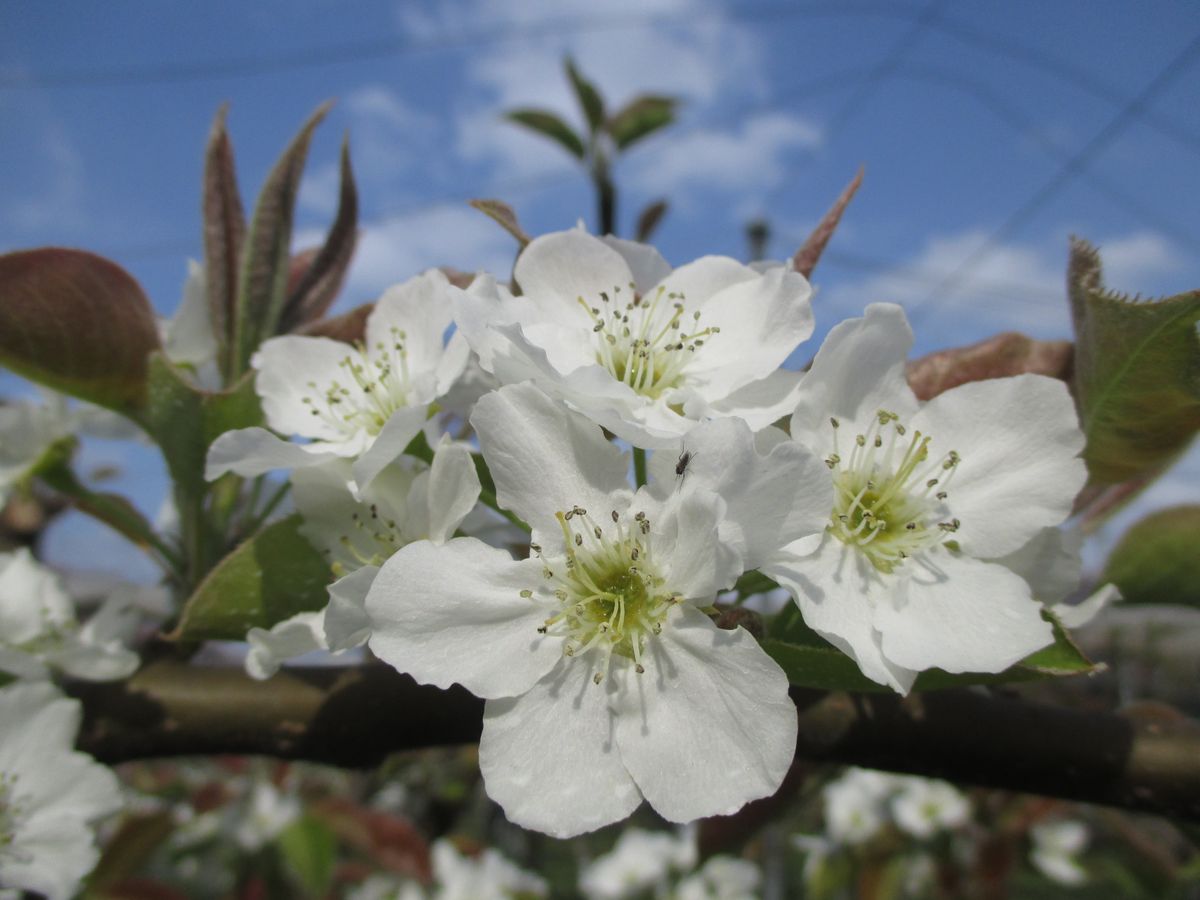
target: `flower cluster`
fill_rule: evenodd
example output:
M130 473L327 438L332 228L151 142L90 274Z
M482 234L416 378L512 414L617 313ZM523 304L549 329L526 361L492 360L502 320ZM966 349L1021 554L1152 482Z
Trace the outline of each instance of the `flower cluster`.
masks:
M345 650L365 643L376 656L424 684L465 687L486 701L479 759L488 792L515 823L565 837L623 819L643 801L674 823L727 813L777 790L794 754L797 720L784 672L744 627L717 627L718 601L746 575L759 572L790 592L809 627L850 656L873 681L907 693L921 671L998 673L1054 640L1043 607L1069 592L1074 558L1057 531L1084 481L1083 438L1064 384L1034 375L966 383L921 404L904 379L912 334L900 308L882 303L833 328L807 373L781 368L813 330L810 284L789 265L753 267L709 256L673 271L653 248L572 230L535 239L519 255L511 290L482 273L464 291L433 271L391 290L376 304L361 344L294 336L269 339L252 360L268 426L223 434L208 452L208 477L289 468L303 530L336 574L328 606L249 633L248 670L267 678L285 658L313 649ZM500 520L484 521L474 509L481 499Z

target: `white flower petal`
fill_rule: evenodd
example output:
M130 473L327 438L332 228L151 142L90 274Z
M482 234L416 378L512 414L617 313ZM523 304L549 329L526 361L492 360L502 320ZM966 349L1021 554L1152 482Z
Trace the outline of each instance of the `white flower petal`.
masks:
M671 267L656 248L649 244L626 240L610 235L605 235L601 240L621 255L630 269L638 292L644 294L670 275Z
M603 513L611 506L611 495L627 486L628 456L604 437L599 427L573 413L530 384L508 386L481 399L471 419L496 484L499 503L522 518L540 534L556 534L559 530L554 514L577 506Z
M1120 600L1122 595L1114 584L1106 584L1077 604L1058 603L1051 606L1050 610L1065 627L1072 629L1081 628L1090 623L1097 615L1111 604Z
M564 839L623 819L641 803L640 793L623 765L614 740L607 685L594 685L590 668L582 660L563 658L554 670L519 697L487 701L479 750L479 762L489 796L502 806L510 822Z
M800 385L800 398L791 420L791 433L794 439L823 455L831 445L832 433L829 421L831 416L852 422L865 422L881 408L898 414L905 423L917 407L917 400L908 387L905 375L906 356L913 343L913 336L901 308L892 304L870 304L863 318L844 320L830 331Z
M739 284L756 281L761 277L759 273L730 257L709 255L681 266L669 274L660 284L666 292L682 294L686 299L687 308L706 310L706 304L726 289Z
M547 234L535 239L521 252L514 268L514 278L524 292L526 302L533 303L543 314L543 320L565 324L578 320L587 321L586 315L577 307L577 298L581 297L592 306L599 302L599 292L618 288L623 292L629 291L633 276L622 255L599 239L577 230Z
M649 803L669 821L686 822L705 816L731 814L747 802L774 793L790 766L795 749L797 722L785 675L745 630L722 631L697 610L681 605L668 616L660 639L649 642L645 674L638 675L624 665L624 690L617 695L616 740L626 768Z
M745 384L727 395L708 404L708 416L713 418L734 416L744 419L753 431L760 431L792 413L800 397L800 386L805 373L781 369L776 369L765 377Z
M739 551L721 540L719 534L724 515L725 503L720 497L706 490L693 490L683 494L670 496L665 503L658 504L645 492L640 493L633 506L646 512L652 528L654 562L661 567L668 589L700 605L708 605L719 591L729 588L745 569Z
M954 449L963 457L948 486L948 504L961 523L955 538L966 553L983 558L1001 557L1017 550L1043 528L1061 523L1069 515L1074 499L1086 479L1086 467L1078 455L1085 443L1066 384L1045 376L1027 374L964 384L934 397L912 420L912 427L932 437L931 451L940 455Z
M367 320L365 338L365 344L369 351L380 343L389 345L398 339L396 332L402 332L410 377L420 374L433 373L438 367L444 353L446 332L454 319L449 283L445 275L437 269L431 269L403 283L390 287L378 301ZM419 403L432 402L434 396L419 397Z
M866 677L906 694L916 679L918 667L907 668L883 654L879 632L874 625L874 609L876 605L890 602L892 583L886 582L859 553L827 534L816 550L794 545L775 557L761 570L792 592L807 625L853 659Z
M326 388L335 381L348 386L353 383L342 363L356 351L347 343L320 337L284 336L269 339L263 343L250 362L257 371L255 386L268 424L279 433L328 440L340 440L344 433L321 416L313 415L311 406L303 400L314 395L323 396Z
M750 383L771 375L813 330L813 317L809 300L811 289L806 279L799 273L780 267L754 278L725 288L700 307L700 327L717 326L721 332L705 339L703 350L687 366L688 379L702 395L712 398L721 398Z
M546 673L562 654L562 641L540 636L536 630L550 613L548 607L520 596L520 591L539 587L542 566L538 560L513 561L506 552L492 548L473 538L459 538L440 546L422 540L401 548L381 567L366 597L366 608L372 624L371 649L382 659L420 682L446 688L457 682L481 698L507 697L522 693Z
M254 427L229 431L219 435L209 448L206 461L205 478L210 482L229 472L246 477L253 477L278 469L296 469L312 466L338 458L338 454L330 452L331 446L325 443L301 445L285 441L263 428Z
M428 538L436 543L443 543L451 538L454 532L477 503L481 489L477 472L470 451L465 445L453 443L445 436L441 445L436 449L429 477L427 499L428 521Z
M367 641L371 633L371 621L365 607L366 596L379 570L377 566L364 566L335 581L328 587L329 601L324 614L324 637L330 651L339 651L359 646Z
M890 602L876 603L874 623L882 635L882 649L887 658L900 665L919 670L936 667L952 673L969 672L995 673L1003 670L1053 641L1052 624L1042 619L1040 604L1033 600L1026 582L1003 566L935 550L912 562L912 570L903 591L895 591Z
M353 464L354 479L359 490L365 490L382 470L400 456L425 423L427 410L422 406L400 408L393 412L370 446Z
M269 629L255 627L248 630L247 641L250 649L244 661L246 672L253 678L263 680L275 675L283 661L320 649L326 649L324 637L324 611L299 613L274 625Z
M1061 599L1076 589L1080 583L1082 568L1081 547L1083 534L1077 529L1044 528L1023 546L1014 552L994 560L1019 575L1030 585L1034 598L1047 603Z
M740 418L709 421L691 430L683 443L688 462L681 476L670 473L680 491L702 486L720 495L727 504L721 528L736 532L734 545L743 553L745 569L758 569L777 549L805 536L822 532L827 524L833 503L833 488L824 462L794 442L781 443L767 454L759 455L751 429Z

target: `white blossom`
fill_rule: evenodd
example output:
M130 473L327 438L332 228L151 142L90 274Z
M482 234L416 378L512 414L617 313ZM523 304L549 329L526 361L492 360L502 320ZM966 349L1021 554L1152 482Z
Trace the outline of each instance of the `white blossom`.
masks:
M518 867L494 849L488 847L475 857L463 856L448 840L437 840L432 847L433 874L436 887L431 896L431 900L512 900L519 898L547 897L548 889L543 879Z
M1076 858L1085 850L1088 843L1088 830L1082 822L1071 820L1061 820L1039 823L1031 828L1030 833L1032 844L1030 858L1035 867L1045 876L1058 883L1070 886L1079 886L1087 881L1087 872Z
M681 880L672 895L672 900L756 900L760 895L762 877L758 866L746 860L725 856L715 856L706 861L700 870Z
M467 446L444 439L435 452L431 466L403 456L383 469L363 491L352 490L352 463L338 459L292 472L293 500L305 521L300 530L328 559L338 580L329 586L329 603L321 611L297 613L268 629L251 628L246 638L251 648L244 662L250 676L264 680L275 673L283 661L316 650L344 651L362 645L370 635L370 623L363 607L368 589L383 562L402 546L419 539L441 544L451 537L477 502L481 487Z
M665 886L672 872L689 870L695 865L697 856L694 832L690 829L677 836L671 833L627 827L621 834L613 848L584 867L580 874L579 885L581 891L591 900L620 900L641 895L645 891Z
M407 544L383 564L367 596L372 651L421 682L446 687L455 682L487 700L479 759L488 792L516 823L558 836L574 835L623 818L645 798L664 817L676 823L728 812L776 790L792 759L797 722L783 673L746 631L720 631L702 611L744 571L744 560L763 556L758 540L785 542L822 527L829 490L807 516L781 515L782 532L766 536L750 523L757 509L774 518L774 493L795 497L810 466L820 466L806 451L787 443L763 458L745 424L709 423L737 440L727 459L761 462L781 480L736 473L730 478L747 492L735 502L691 482L664 497L628 488L628 457L596 428L529 384L506 387L479 400L472 420L497 487L498 502L532 526L532 557L519 561L472 538Z
M299 798L294 793L282 791L265 779L259 779L254 783L244 808L238 816L234 836L239 846L246 851L257 850L280 835L286 828L300 817L302 810Z
M0 887L37 891L51 900L62 900L75 895L82 879L95 866L99 856L91 825L117 810L121 804L120 790L114 773L73 749L81 718L79 701L64 697L50 683L17 683L0 689Z
M942 831L952 830L968 822L971 816L971 806L967 797L950 783L941 780L914 777L904 779L899 791L891 800L891 810L894 821L902 830L919 839L927 839Z
M309 443L291 443L262 428L239 429L222 434L209 449L205 478L212 480L227 472L253 477L277 468L300 468L337 458L355 459L353 473L356 486L364 489L381 469L399 456L425 423L430 405L447 392L466 367L470 349L457 334L447 344L443 338L452 321L448 282L442 272L432 270L386 291L367 319L365 341L355 346L323 337L285 336L265 340L250 362L257 372L255 384L268 426L277 433L307 439Z
M970 382L920 404L904 380L904 364L913 338L900 307L874 303L863 317L835 326L800 385L800 400L790 422L792 438L824 456L837 494L822 539L795 543L762 570L792 591L807 624L853 658L867 677L905 693L921 670L936 667L949 672L1000 672L1053 640L1052 626L1043 619L1034 587L1004 560L1066 518L1087 474L1079 455L1084 443L1070 395L1062 382L1035 374Z
M456 293L456 323L479 357L481 366L505 384L530 380L637 447L670 447L702 420L738 416L757 431L782 417L793 407L799 374L779 368L786 358L813 331L809 283L796 271L782 265L761 273L728 257L707 256L673 271L652 247L614 239L601 240L577 229L532 240L517 260L514 277L524 293L514 296L488 276L478 276L468 291Z
M81 626L76 617L74 604L55 573L38 563L26 548L12 553L0 554L0 670L25 678L43 678L53 670L78 678L95 681L114 680L130 675L139 665L139 657L124 645L140 615L136 607L137 595L127 592L114 594Z

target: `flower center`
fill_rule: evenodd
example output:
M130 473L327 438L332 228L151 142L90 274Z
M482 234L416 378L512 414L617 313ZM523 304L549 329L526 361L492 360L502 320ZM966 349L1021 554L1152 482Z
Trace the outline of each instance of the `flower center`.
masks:
M338 545L345 556L344 560L334 559L331 566L335 575L340 577L363 566L380 566L399 549L410 542L404 535L400 524L393 518L381 513L377 504L371 503L366 513L355 512L351 514L351 532L338 536ZM332 551L327 551L328 555L332 555Z
M377 435L394 411L409 404L411 390L405 332L393 326L390 332L390 341L378 341L372 349L360 343L338 363L347 373L347 383L335 379L323 388L313 381L306 383L312 393L304 396L301 401L309 408L312 416L317 417L340 431L354 433L364 429L370 435Z
M946 540L960 528L959 519L946 519L947 488L961 458L954 450L931 462L929 453L930 437L918 431L910 435L896 414L879 409L866 432L855 435L853 445L844 458L838 442L840 422L832 417L833 451L824 461L834 473L835 503L828 528L839 540L860 550L879 571L890 573L906 559Z
M599 666L592 680L598 685L605 679L613 653L633 661L636 673L644 673L645 644L650 637L660 634L667 612L682 599L679 594L666 590L653 559L649 520L642 511L635 514L630 522L614 510L610 513L612 526L606 531L579 506L556 514L564 535L566 554L562 562L545 562L543 574L562 608L538 628L539 633L565 636L564 655L571 657L580 656L594 648L599 650ZM522 596L530 599L535 592L524 589ZM534 544L533 551L542 559L542 549Z
M682 324L687 317L683 294L658 287L649 298L639 296L631 283L628 292L633 298L622 305L620 301L621 287L615 286L612 292L600 291L601 306L590 306L581 295L577 300L593 322L593 332L596 336L596 360L614 376L640 394L653 399L679 383L683 371L692 357L710 335L718 334L720 330L716 325L700 329L701 312L697 310L691 313L688 328Z

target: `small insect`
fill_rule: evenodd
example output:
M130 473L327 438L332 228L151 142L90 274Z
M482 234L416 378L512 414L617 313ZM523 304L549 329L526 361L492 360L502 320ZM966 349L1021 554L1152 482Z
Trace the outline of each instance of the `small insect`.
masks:
M696 454L692 451L684 449L679 456L675 468L675 473L680 478L681 484L689 465Z

